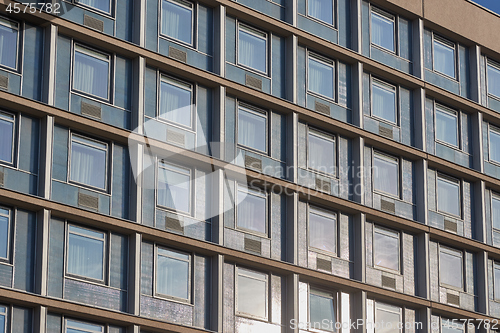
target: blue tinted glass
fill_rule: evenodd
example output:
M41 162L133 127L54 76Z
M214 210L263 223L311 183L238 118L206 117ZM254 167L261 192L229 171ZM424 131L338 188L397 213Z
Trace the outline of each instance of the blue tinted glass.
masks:
M308 0L308 15L329 24L333 25L333 0Z
M191 127L192 110L191 105L192 101L191 94L191 90L173 84L168 82L162 81L161 84L160 107L160 117L187 127Z
M497 131L490 130L489 135L490 139L489 144L489 149L490 157L489 155L490 160L500 163L500 133L496 132Z
M266 61L267 57L266 50L266 43L267 43L265 34L243 27L239 27L238 52L238 60L239 64L243 65L261 72L266 72Z
M162 0L162 33L168 36L176 39L188 44L192 44L192 9L191 5L192 4L174 0L172 1Z
M158 257L157 280L157 293L184 299L189 299L189 262L180 260L159 255Z
M79 3L83 4L96 9L102 11L106 13L110 13L110 1L108 0L78 0Z
M106 150L104 150L89 146L72 140L71 153L71 180L79 183L103 189L106 187Z
M104 331L104 330L103 326L99 325L90 324L77 321L69 320L67 320L67 328L68 326L67 332L70 333L84 333L82 332L88 333L93 332L91 333L99 332L99 333Z
M265 115L239 108L238 115L238 143L247 147L265 152L267 151L266 147L267 121Z
M74 89L108 100L109 92L108 76L109 72L109 63L106 57L97 53L92 51L87 51L89 52L95 55L95 56L80 52L77 50L75 53L74 76Z
M158 181L158 204L162 206L177 210L183 212L190 212L190 188L191 186L189 174L180 173L167 169L159 168Z
M458 123L457 116L449 112L441 110L437 108L436 111L436 127L435 131L436 139L443 142L450 144L454 146L458 146L458 135L457 131L458 127Z
M5 330L6 318L5 314L0 314L0 333L6 333Z
M394 36L394 21L387 18L377 13L372 12L371 17L371 24L372 22L371 31L371 42L377 45L394 52L395 51Z
M434 43L434 69L439 72L447 75L454 78L455 76L455 52L454 48L450 47L439 42L435 40Z
M438 190L438 211L448 213L453 215L460 216L460 192L458 183L452 182L438 178L437 184Z
M104 241L95 239L71 233L70 232L68 241L69 245L68 250L68 258L67 262L68 268L68 273L74 274L94 279L101 280L103 279L103 269Z
M500 266L497 266L495 263L494 268L494 296L495 300L500 300Z
M488 93L500 98L500 70L496 67L489 64L488 67Z
M309 301L310 305L309 314L310 312L310 321L312 325L315 323L318 325L328 322L328 324L321 327L329 331L334 331L334 326L336 321L333 300L331 297L326 297L310 293ZM330 325L332 321L334 324Z
M0 216L0 258L4 258L6 259L8 258L8 254L9 226L9 218L5 216Z
M13 122L0 119L0 160L6 162L13 163L13 140L14 124Z
M335 86L334 85L334 71L333 67L310 57L309 59L308 84L308 89L311 91L330 98L333 99L334 97Z
M0 64L11 68L15 69L17 64L18 33L15 25L6 20L0 19Z
M396 123L396 94L395 90L380 86L376 84L372 84L372 101L373 115L388 121L392 123Z
M493 196L492 199L492 210L491 215L492 213L492 218L493 228L498 229L500 229L500 198ZM499 296L500 298L500 293Z

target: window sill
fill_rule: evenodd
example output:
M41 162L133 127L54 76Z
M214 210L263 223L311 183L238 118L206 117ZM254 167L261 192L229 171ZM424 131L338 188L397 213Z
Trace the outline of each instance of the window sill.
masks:
M411 64L411 63L414 63L408 59L402 57L395 52L389 50L378 45L374 44L370 42L370 47L376 48L378 50L393 56L401 60ZM371 57L371 54L370 55Z
M271 240L271 238L266 234L261 233L252 231L244 228L238 227L233 228L227 227L225 227L225 228L240 232L244 233L245 234L261 238L262 239L266 239ZM237 222L235 220L235 226Z
M245 66L240 64L236 61L237 62L233 63L226 61L227 64L230 64L245 71L249 72L255 75L257 75L270 80L271 78L268 73L261 72L252 68L248 67Z
M13 69L9 67L1 66L0 65L0 70L8 73L22 77L22 73L19 72L19 70Z
M239 313L238 311L235 311L235 316L238 317L251 320L255 320L260 322L268 324L273 324L269 322L268 318L264 318L243 313Z
M195 308L194 307L190 300L181 299L173 297L165 296L167 295L156 294L153 296L141 294L141 296L153 297L153 298L165 301L172 302L188 306Z
M196 131L189 127L185 127L185 126L174 123L162 118L159 116L154 117L146 116L145 114L145 118L146 118L149 120L144 122L146 123L145 124L149 121L157 121L157 122L170 126L174 127L177 129L190 132L191 133L196 134Z
M379 271L392 274L394 275L401 276L401 277L404 276L401 272L401 270L394 270L387 268L375 265L374 265L370 267L372 268Z
M98 190L91 187L87 187L83 185L77 184L79 183L74 183L70 181L63 181L56 179L52 178L52 181L58 182L64 184L76 187L77 188L90 191L97 194L105 195L109 197L111 197L111 194L107 192Z
M318 254L324 255L329 257L338 259L343 260L345 259L340 258L337 253L333 253L325 250L323 250L308 246L308 251L311 252Z
M334 174L324 172L313 169L309 167L303 168L298 167L300 168L298 169L303 169L309 171L309 172L319 176L326 177L339 181L338 170L337 166L336 168L336 173Z
M453 80L455 83L459 84L459 80L455 77L452 77L440 72L433 69L424 68L426 69L434 74L435 74L441 77L449 80Z
M166 207L158 204L156 203L155 205L156 209L160 210L164 212L174 214L181 217L192 219L194 219L194 218L190 213L182 212L177 211L171 208ZM203 222L205 221L201 221L199 222Z
M326 22L320 20L311 16L298 13L300 14L297 14L312 21L319 24L323 25L323 26L336 31L338 32L338 30L335 26L334 24L330 24ZM336 17L333 18L336 19Z
M440 210L429 210L445 217L446 219L446 217L461 221L463 221L462 217L460 216L454 215L449 213L438 211Z
M107 13L94 8L89 6L83 5L77 2L74 2L63 0L64 2L74 6L98 15L105 17L109 19L116 20L113 14L114 13ZM113 10L110 11L113 12Z
M209 57L213 57L212 55L199 51L197 48L192 45L185 43L181 41L159 33L158 38L175 44L180 46L181 47L188 49L192 51Z
M122 110L127 112L131 112L131 110L128 110L124 108L117 106L107 101L91 95L71 89L70 92L70 93L81 97L110 107Z
M393 123L387 120L376 116L372 114L371 113L368 117L373 119L386 125L398 128L399 129L400 129L400 125L396 124L398 123Z

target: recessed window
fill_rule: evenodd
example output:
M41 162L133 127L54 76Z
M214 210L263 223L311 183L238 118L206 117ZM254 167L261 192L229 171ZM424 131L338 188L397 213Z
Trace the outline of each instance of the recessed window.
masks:
M319 20L328 24L333 25L334 14L333 13L333 0L307 0L308 6L307 5L308 12L308 16Z
M239 105L238 112L238 144L250 148L263 152L267 152L267 113L256 109Z
M492 227L500 231L500 196L493 194L492 197L491 215L492 221Z
M395 17L377 8L372 7L371 16L371 43L395 53Z
M455 111L440 105L436 105L436 126L435 130L436 140L453 146L458 148L459 143L458 138L458 113Z
M79 3L92 8L103 12L109 14L111 13L111 1L109 0L76 0L75 2Z
M487 70L487 84L488 94L492 95L496 97L500 98L500 65L491 61L488 61Z
M172 164L166 163L160 161L158 171L158 205L181 212L189 213L191 205L191 170L177 166Z
M245 315L263 319L267 319L268 305L268 275L263 273L240 268L237 268L237 297L236 301L237 305L237 313L241 315Z
M0 333L6 333L7 331L7 307L3 306L0 306Z
M400 271L400 242L399 233L395 231L375 226L374 230L373 249L373 254L374 266L377 267L384 268L396 271Z
M267 197L265 193L238 185L238 191L237 195L238 197L236 210L237 212L237 221L236 225L237 227L248 231L255 232L260 234L267 235Z
M10 236L11 214L11 210L1 207L0 208L0 259L9 260Z
M373 183L375 191L379 191L390 195L395 197L399 197L399 161L397 158L384 154L378 152L374 152L373 163Z
M263 73L267 73L267 34L261 31L243 24L238 24L238 64L239 64Z
M79 321L71 320L67 319L69 320L66 320L66 333L104 333L104 327L105 326L86 323Z
M96 188L105 190L107 186L107 162L108 146L107 144L78 135L72 134L71 137L71 147L70 156L71 154L70 180L77 183L90 186Z
M374 330L377 333L398 333L402 331L398 327L402 322L402 309L399 307L386 304L378 302L375 302L375 322L384 325L379 329Z
M14 159L14 149L15 127L15 116L4 112L0 112L0 161L9 163L13 163Z
M440 250L439 264L440 266L440 284L448 286L453 288L462 289L463 287L463 267L462 252L455 250L447 248L441 247Z
M490 125L489 128L489 160L495 162L500 163L500 129L494 127Z
M334 136L329 135L309 129L308 134L308 167L317 171L334 175L336 174L336 157L335 140Z
M320 327L325 330L330 331L335 331L335 326L336 321L334 295L330 293L318 290L311 288L309 294L309 321L313 327ZM324 325L322 324L328 323L328 325Z
M191 128L192 126L192 106L193 102L192 85L173 79L165 77L162 77L160 87L160 98L159 117L180 125Z
M105 258L106 238L105 233L70 225L68 229L68 247L67 270L68 274L75 275L100 281L104 281Z
M74 58L73 89L105 100L109 100L110 62L110 56L107 54L101 53L79 45L75 45Z
M460 188L460 184L459 180L449 177L438 175L437 180L437 194L438 198L437 203L437 208L439 212L441 212L461 217L460 211L461 212Z
M0 65L8 67L12 69L17 69L18 55L18 48L19 28L19 24L15 22L2 18L0 18Z
M169 250L161 248L158 248L157 263L157 271L156 292L159 294L189 301L190 297L191 261L191 255Z
M309 54L308 61L308 89L309 91L323 96L331 99L335 99L335 74L334 65L333 61L327 59L313 54Z
M500 264L499 264L495 262L493 266L494 266L494 282L493 280L494 286L494 299L496 300L500 300Z
M443 38L434 35L433 46L433 50L434 70L442 74L446 75L450 77L455 78L455 44Z
M396 87L388 84L379 80L373 79L372 82L372 115L393 124L397 124L396 90Z
M319 250L325 251L334 254L337 252L337 218L336 214L323 210L311 207L309 209L309 247Z
M459 321L461 320L455 320L441 318L441 333L463 333L464 331L464 325Z
M187 44L192 45L193 43L193 3L181 0L162 0L162 10L161 33L167 36Z

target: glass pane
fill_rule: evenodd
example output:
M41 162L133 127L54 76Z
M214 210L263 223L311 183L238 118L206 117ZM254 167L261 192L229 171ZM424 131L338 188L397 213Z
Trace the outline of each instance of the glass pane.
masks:
M437 184L438 190L438 211L460 216L460 194L459 187L458 183L454 183L438 178Z
M98 148L88 146L74 140L72 140L71 147L71 180L79 183L103 189L106 187L106 151Z
M492 199L492 220L493 228L498 229L500 229L500 198L493 196Z
M500 134L497 132L490 129L489 134L489 140L490 138L489 145L489 149L490 157L489 155L490 160L500 163Z
M0 23L0 64L14 69L16 68L17 60L18 36L18 30L13 28L12 26L6 26Z
M78 0L79 3L89 6L101 11L108 13L110 13L110 1L108 0Z
M455 49L445 45L435 40L434 43L434 69L439 72L454 78L455 76Z
M162 80L161 84L160 107L160 117L187 127L191 127L192 110L191 106L192 102L191 91Z
M375 318L377 323L379 323L379 327L377 327L376 333L396 333L400 332L399 327L398 329L398 324L402 322L400 312L400 308L383 304L377 303L376 308Z
M248 230L266 234L266 198L249 193L244 191L238 190L238 195L244 197L244 200L239 203L237 207L237 226Z
M499 300L500 298L500 267L499 267L495 265L494 272L494 299Z
M74 233L78 233L83 235L86 236L90 237L104 240L105 238L105 236L103 232L99 232L95 231L70 225L69 227L69 231Z
M186 174L182 174L174 171L162 168L159 168L158 189L158 204L179 211L186 212L190 212L190 189L191 187L190 176Z
M10 163L14 162L13 161L13 141L14 123L6 120L0 119L0 160Z
M395 90L382 87L376 84L372 84L372 110L374 116L381 118L388 121L392 123L396 123L396 94Z
M440 282L447 285L452 286L459 288L462 288L462 258L457 255L453 255L447 252L440 251Z
M190 256L191 255L182 253L175 251L171 251L166 249L160 248L158 248L158 254L160 255L172 257L172 258L187 261L189 261L190 257Z
M317 60L313 58L309 57L308 66L309 67L308 74L308 89L311 91L330 98L333 99L334 97L335 86L334 85L334 72L333 67Z
M399 238L390 236L383 233L375 231L374 236L374 264L377 266L383 267L394 270L399 270L399 258L400 254L399 245Z
M189 262L172 258L170 258L159 255L158 258L157 281L157 292L161 294L184 299L189 299Z
M108 82L109 66L109 62L101 58L96 57L77 51L75 52L74 77L74 89L105 99L108 99L109 86Z
M454 323L452 320L446 319L442 319L442 333L463 333L463 329L462 325L458 324L461 322L458 320L457 319Z
M239 108L238 115L238 143L245 146L265 152L266 150L266 136L267 120L265 116L254 113L241 108Z
M325 138L320 136L309 133L308 139L309 167L316 170L327 173L335 174L336 159L335 154L335 143L330 139Z
M68 326L67 332L78 332L76 333L85 332L103 332L104 330L103 326L85 323L71 320L67 320L67 328Z
M246 66L261 72L266 72L266 61L267 57L266 50L266 38L258 32L255 34L249 30L245 28L240 27L238 33L239 37L238 42L238 60L239 64Z
M395 51L394 38L394 21L391 20L377 13L372 12L371 19L372 26L371 27L371 42L377 45L394 52Z
M241 275L238 275L238 284L237 307L238 312L247 314L263 318L266 318L266 299L267 289L266 282L261 280L257 280L252 278Z
M333 0L308 0L308 15L329 24L333 25Z
M333 299L330 297L326 297L310 293L309 302L310 300L310 310L309 308L310 316L310 321L314 328L315 327L325 329L329 331L334 331L334 326L336 321L334 307ZM322 325L327 322L328 322L328 325ZM329 324L333 322L333 326ZM325 322L322 321L325 320Z
M436 108L436 139L438 140L458 147L458 135L457 131L458 127L458 121L457 116L448 112Z
M5 315L0 315L0 333L5 333L6 319Z
M336 253L336 222L335 218L329 218L323 215L316 214L310 211L309 216L309 246L318 249L326 251L333 253Z
M376 154L374 154L373 169L374 189L380 191L390 194L394 196L399 196L399 171L398 162L389 158L386 158Z
M8 251L9 229L9 218L4 216L0 216L0 258L4 258L7 259L8 257Z
M193 24L192 19L192 10L190 4L182 4L175 1L170 1L162 0L162 33L168 36L176 39L188 44L192 44L192 28Z
M69 243L68 252L68 273L79 275L99 280L103 280L103 269L104 243L103 241L90 238L80 235L70 233L68 243Z
M500 70L496 67L489 64L488 65L488 71L487 75L488 85L488 93L500 98Z

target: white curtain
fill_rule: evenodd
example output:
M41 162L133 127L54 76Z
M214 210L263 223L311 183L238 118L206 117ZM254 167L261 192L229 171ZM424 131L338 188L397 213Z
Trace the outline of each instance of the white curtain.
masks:
M108 67L109 65L107 61L95 58L89 55L83 54L77 51L75 54L74 85L76 89L102 98L108 98Z
M80 275L100 280L103 279L103 242L98 240L87 238L83 236L73 234L69 234L68 269L69 273Z
M319 19L329 24L333 24L333 7L332 0L308 0L308 15L315 18Z
M12 142L13 134L13 123L8 121L0 120L0 160L7 162L12 162L12 150L13 146Z
M15 68L16 63L17 49L17 30L16 30L0 25L0 64L13 68Z
M261 151L266 151L266 118L263 117L242 109L239 109L238 114L238 143L246 146L252 148L257 149Z
M252 43L252 39L245 33L240 32L239 45L239 49L238 58L240 63L249 67L254 68L258 68L258 53L257 55L258 48L256 48L254 43Z
M190 199L190 178L188 175L184 175L161 168L159 168L158 200L158 203L162 206L184 212L189 212Z
M335 239L336 235L335 226L336 224L334 219L319 215L310 213L309 216L309 245L315 248L333 253L336 253L336 244Z
M163 10L162 17L162 32L169 36L174 38L179 39L179 29L181 25L179 13L172 10L172 6L176 6L166 1L163 1L162 12ZM186 22L183 22L183 27Z
M106 156L106 152L80 144L76 142L72 142L71 161L71 179L77 182L88 185L100 188L105 188Z
M333 68L317 61L309 58L309 69L308 86L309 90L334 99L333 90L334 92L333 79Z
M160 106L161 104L160 115L161 117L170 121L186 126L191 126L191 93L184 89L172 85L166 82L162 82L161 87Z
M380 89L376 87L373 89L372 100L373 113L374 115L382 118L388 120L392 120L387 118L384 111L384 95L380 93Z
M0 258L7 258L8 250L8 242L9 232L8 234L9 226L9 218L5 216L0 216Z
M265 199L248 193L243 201L238 204L237 209L237 226L250 230L262 233L266 233L266 209L265 205L266 201ZM240 190L238 195L244 195Z
M323 172L333 174L335 173L335 162L334 142L320 138L313 135L309 135L309 166L314 169Z
M188 272L189 266L188 262L178 260L160 255L158 255L157 285L157 292L161 294L186 299L189 297L188 287L189 283L188 282L189 276Z

